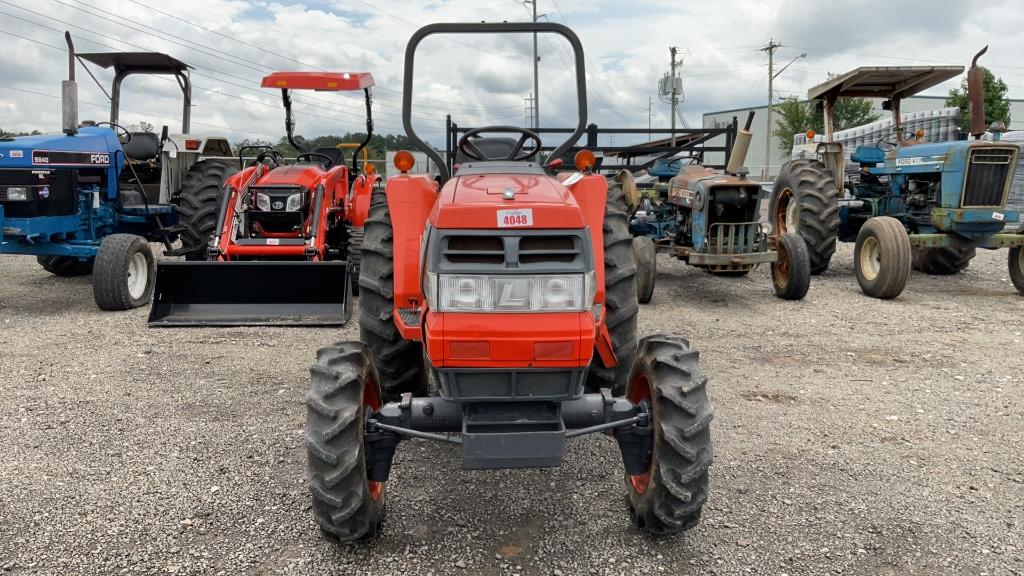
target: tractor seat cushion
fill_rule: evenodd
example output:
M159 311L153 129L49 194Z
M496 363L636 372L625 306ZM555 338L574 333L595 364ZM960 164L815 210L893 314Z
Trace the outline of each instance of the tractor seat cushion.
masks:
M494 160L503 160L507 159L514 149L518 139L507 137L480 137L472 139L473 144L485 155ZM475 161L460 152L457 155L456 162L462 163Z
M129 142L123 145L124 152L127 157L134 160L148 160L156 158L159 154L160 148L160 140L157 134L150 132L132 132Z
M862 145L857 147L850 159L854 162L866 166L877 166L885 161L885 152L880 148L876 146L868 146Z
M345 156L342 149L331 147L322 147L310 151L311 154L316 154L325 156L331 159L330 168L345 164ZM323 164L324 162L323 158L316 156L312 156L309 162L317 164Z

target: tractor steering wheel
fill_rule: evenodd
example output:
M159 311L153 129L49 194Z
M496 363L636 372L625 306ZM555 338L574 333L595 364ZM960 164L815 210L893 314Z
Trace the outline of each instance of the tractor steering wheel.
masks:
M890 151L895 149L899 146L895 143L886 139L886 137L882 137L876 142L876 146L884 151Z
M333 165L333 160L326 155L318 153L312 152L310 153L306 153L300 154L296 156L296 162L299 162L305 159L308 161L313 161L312 158L315 157L321 158L324 162L320 162L323 166L325 170L329 168Z
M99 122L94 125L98 126L107 125L111 127L116 133L120 143L124 145L130 142L132 138L131 133L128 129L121 125L110 122L104 122Z
M458 143L458 151L470 159L480 161L511 161L515 162L524 161L534 157L540 152L541 144L541 139L535 132L522 128L510 126L489 126L471 130L461 137ZM512 150L503 158L494 158L487 155L471 140L483 132L518 133L520 137ZM531 140L534 145L529 152L523 152L525 144Z

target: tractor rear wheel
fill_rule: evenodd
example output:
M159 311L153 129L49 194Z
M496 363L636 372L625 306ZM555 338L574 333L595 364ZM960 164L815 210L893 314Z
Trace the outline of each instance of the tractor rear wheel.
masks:
M647 403L651 412L652 442L646 471L638 475L625 474L625 489L633 518L639 528L655 534L670 534L690 529L698 524L709 490L709 468L714 457L710 429L713 412L706 390L706 378L699 369L699 353L682 337L659 335L645 338L641 341L636 363L629 380L626 397L637 404Z
M609 333L618 364L611 369L602 364L596 346L587 379L587 389L594 391L607 387L619 396L624 392L628 376L636 356L637 344L637 316L639 309L636 278L637 269L628 222L626 194L618 180L608 179L608 192L603 225L605 300L603 320Z
M364 235L361 247L361 261L359 277L360 293L360 341L365 342L374 355L382 388L387 400L395 399L405 392L422 395L426 390L422 343L404 339L394 323L394 293L393 228L386 196L384 190L374 190L369 214L364 224Z
M114 234L104 238L100 245L95 261L93 272L93 284L94 298L97 305L101 310L116 311L137 308L149 302L153 292L155 273L155 263L149 244L143 237L129 234Z
M364 234L364 228L351 226L348 229L348 236L346 244L346 257L350 265L350 272L352 275L352 292L353 296L359 296L359 277L361 262L361 250Z
M1008 268L1011 281L1020 294L1024 296L1024 247L1018 246L1010 249L1008 256ZM1017 234L1024 235L1024 225L1017 230Z
M908 235L902 223L895 218L883 216L869 219L860 229L856 242L854 254L854 265L856 278L863 292L869 296L881 299L890 299L896 297L903 291L910 273L912 253Z
M179 214L179 223L185 227L180 236L183 247L193 248L185 256L186 260L204 260L208 258L207 246L216 226L225 181L239 171L235 163L227 160L207 159L195 163L188 171L183 179L178 210Z
M932 275L951 275L966 269L976 254L976 248L972 246L951 246L947 247L917 249L913 249L912 269Z
M46 271L57 276L66 277L70 277L88 275L92 273L95 260L93 257L83 261L75 257L61 256L37 256L37 261L42 267Z
M636 280L638 301L642 304L650 303L652 298L656 280L656 247L653 240L646 236L633 237L633 248L637 269Z
M381 395L370 353L362 343L344 342L318 350L316 363L311 368L311 387L306 397L307 419L305 434L308 462L308 476L314 518L325 536L340 543L378 536L383 522L385 507L386 483L369 480L364 440L366 413L378 410L381 405Z
M811 276L810 269L810 260L806 245L797 233L790 232L779 237L776 244L778 260L771 264L771 275L776 295L780 298L787 300L801 300L809 290Z
M773 228L772 233L780 236L789 232L797 232L804 240L807 245L811 266L811 273L815 275L825 272L835 251L840 221L838 201L840 193L832 176L824 163L816 160L794 159L783 165L774 183L768 215Z

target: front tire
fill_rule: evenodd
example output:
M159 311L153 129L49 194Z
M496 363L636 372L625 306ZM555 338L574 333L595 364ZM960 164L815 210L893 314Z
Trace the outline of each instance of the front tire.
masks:
M75 257L61 256L36 256L37 262L41 265L43 269L52 274L62 277L71 277L87 275L91 274L93 270L95 259L91 258L86 260L81 260Z
M421 342L403 339L394 322L394 294L393 228L385 192L381 190L374 190L368 217L364 224L364 235L361 248L361 260L359 277L360 293L360 340L370 348L376 358L381 387L387 399L397 399L404 391L422 396L426 391L426 379L424 375L423 351Z
M96 304L101 310L116 311L132 309L142 306L149 302L153 291L155 272L154 258L148 242L142 237L129 234L114 234L104 238L97 254L93 271L93 288Z
M652 300L656 279L656 247L654 242L650 237L644 236L633 237L633 250L637 268L636 281L638 302L642 304L647 304Z
M602 364L596 345L587 379L587 389L594 391L608 387L617 395L621 395L625 389L627 379L636 356L637 344L637 315L639 309L636 280L637 268L628 223L626 195L620 183L610 179L603 226L604 254L605 301L603 321L607 327L618 365L610 369Z
M636 364L631 374L626 396L635 403L648 402L651 410L653 440L647 472L637 475L625 474L625 485L628 502L635 522L640 529L656 534L671 534L691 529L699 523L703 506L709 495L709 468L714 457L710 429L713 412L706 390L706 378L699 369L699 352L681 337L660 335L644 338L640 343Z
M188 171L183 179L178 210L179 214L179 223L187 228L179 234L183 247L189 247L193 249L185 255L185 259L191 261L208 259L207 245L218 224L217 220L225 181L239 171L235 163L227 160L207 159L195 163Z
M311 368L311 387L306 397L307 419L305 434L308 462L308 480L312 498L312 510L314 518L324 535L338 543L376 537L380 534L385 510L386 483L369 481L364 440L366 413L378 410L382 404L377 375L369 352L363 344L344 342L318 350L316 363Z
M350 272L352 275L352 292L353 296L359 296L359 277L361 265L362 244L364 235L364 228L352 226L348 228L348 238L346 244L346 257L350 264Z
M775 180L769 206L769 212L774 234L780 236L789 232L797 232L807 245L813 276L826 270L835 251L840 221L838 204L840 193L833 178L825 164L817 160L795 159L784 164Z
M1009 250L1008 259L1008 269L1011 281L1020 294L1024 296L1024 247L1020 246L1016 246ZM1017 234L1024 234L1024 225L1017 230Z
M899 295L905 287L911 268L912 251L906 229L900 221L891 217L882 216L869 219L861 228L857 237L854 255L854 267L857 280L863 292L869 296L881 299L890 299Z
M949 275L957 273L967 268L976 254L976 248L972 246L951 246L947 247L917 249L913 249L912 269L932 275Z
M811 276L810 265L810 260L806 245L800 236L792 232L780 236L777 241L776 248L779 259L771 264L771 275L775 292L778 297L787 300L798 300L803 299L809 289Z

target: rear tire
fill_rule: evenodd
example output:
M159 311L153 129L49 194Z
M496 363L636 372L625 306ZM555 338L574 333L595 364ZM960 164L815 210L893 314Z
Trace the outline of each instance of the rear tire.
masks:
M881 299L890 299L899 295L905 287L911 269L912 251L906 229L900 221L891 217L882 216L869 219L861 228L857 237L854 255L854 267L857 280L863 292L869 296Z
M636 281L638 302L642 304L650 303L652 299L656 281L656 247L652 239L646 236L633 237L633 250L637 268Z
M914 270L933 275L951 275L966 269L976 254L976 248L972 246L951 246L947 247L917 249L913 249L912 266Z
M128 310L142 306L149 302L153 292L155 273L154 259L148 242L142 237L129 234L113 234L102 239L95 261L93 272L93 284L94 298L98 307L103 310L114 311Z
M625 191L617 180L609 180L609 184L603 227L604 251L605 301L603 321L607 326L618 365L613 368L607 368L602 364L596 345L587 378L587 389L594 391L608 387L618 396L625 391L626 382L636 356L637 344L637 315L639 309L636 278L637 268L633 250L632 237L629 231Z
M776 248L779 255L779 260L771 264L771 275L775 292L778 297L787 300L802 300L809 290L811 276L810 269L810 261L806 245L800 236L791 232L778 237Z
M316 363L311 368L311 387L306 397L307 419L305 434L308 463L308 480L312 498L312 510L314 518L324 535L338 543L377 537L380 533L385 511L386 482L369 482L364 441L366 411L380 409L380 391L370 353L362 343L344 342L318 350Z
M426 387L422 343L402 338L394 322L394 299L393 229L385 192L374 190L368 217L364 224L364 236L361 248L361 262L359 278L360 292L360 340L366 343L376 359L380 385L387 400L396 399L406 391L420 396L425 393Z
M626 396L635 403L649 401L652 411L653 442L648 472L637 476L625 475L626 494L634 521L640 529L656 534L671 534L687 530L698 525L709 491L709 468L714 457L710 429L713 412L706 390L706 378L699 369L699 354L685 339L675 336L658 335L645 338L640 343L636 364L631 374Z
M72 277L92 274L95 258L90 258L84 261L74 257L62 256L36 256L37 262L41 265L43 269L52 274L62 277Z
M364 236L364 229L359 227L350 226L348 229L348 237L346 245L346 257L350 265L350 272L352 275L352 296L359 296L359 277L361 265L361 248Z
M1010 249L1008 256L1008 268L1011 281L1020 294L1024 296L1024 247L1018 246ZM1024 234L1024 225L1017 230L1017 234Z
M832 176L824 163L816 160L794 159L784 164L774 183L768 214L773 227L772 234L779 236L789 232L797 232L807 244L812 274L816 275L825 271L835 251L840 221L838 202L841 194Z
M225 181L239 171L235 163L227 160L207 159L195 163L188 171L183 179L180 195L179 214L179 223L187 228L180 235L182 246L194 248L185 255L185 259L191 261L208 259L207 247L216 226Z

